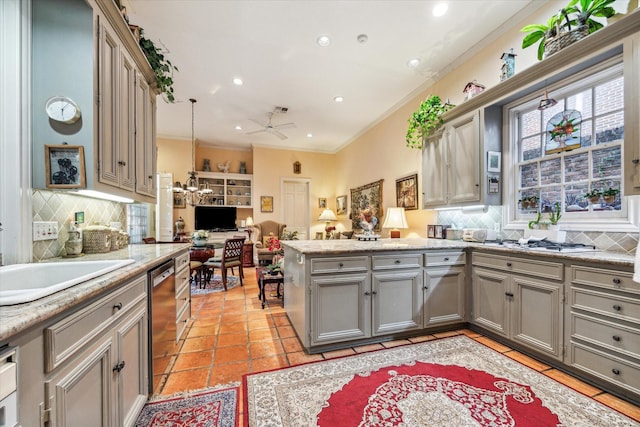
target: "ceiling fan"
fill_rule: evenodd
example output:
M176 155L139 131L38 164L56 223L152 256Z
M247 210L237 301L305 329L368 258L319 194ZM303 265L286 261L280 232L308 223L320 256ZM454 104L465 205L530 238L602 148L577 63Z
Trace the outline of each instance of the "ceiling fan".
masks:
M274 135L282 140L289 138L283 133L279 131L283 129L294 128L297 126L293 122L276 125L272 125L272 118L275 113L279 111L277 108L274 112L268 113L268 121L266 125L258 121L253 119L248 119L264 128L262 129L245 133L248 135L254 134L262 132L266 132Z

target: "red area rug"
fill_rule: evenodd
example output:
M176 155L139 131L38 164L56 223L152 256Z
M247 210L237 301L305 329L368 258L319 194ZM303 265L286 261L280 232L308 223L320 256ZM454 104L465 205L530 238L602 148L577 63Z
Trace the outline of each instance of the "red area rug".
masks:
M238 387L213 390L210 389L197 390L166 398L161 398L148 402L144 407L134 426L139 427L232 427L237 424L238 414Z
M323 427L346 426L372 427L377 426L496 426L540 427L577 426L586 427L639 426L633 420L465 336L448 338L272 371L246 375L243 379L245 406L245 426L319 426Z

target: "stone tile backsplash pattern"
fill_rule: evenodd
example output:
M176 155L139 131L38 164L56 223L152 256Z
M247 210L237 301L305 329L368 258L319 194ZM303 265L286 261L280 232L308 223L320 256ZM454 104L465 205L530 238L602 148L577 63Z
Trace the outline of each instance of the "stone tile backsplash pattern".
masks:
M600 250L623 252L633 255L638 244L638 233L607 232L591 231L584 232L574 231L567 231L567 241L573 243L578 243L594 245ZM489 206L487 213L481 214L465 214L459 210L441 211L438 215L438 224L462 226L464 228L479 228L494 229L494 223L502 224L502 207L498 206ZM523 231L519 230L502 230L499 236L505 239L511 239L516 240L523 237Z
M33 242L33 261L36 262L64 255L64 245L68 237L69 226L74 219L74 213L82 211L85 213L85 222L81 227L96 223L107 225L111 222L121 222L125 226L126 213L125 204L85 197L68 193L33 189L32 197L33 221L57 221L59 232L57 240L50 240Z

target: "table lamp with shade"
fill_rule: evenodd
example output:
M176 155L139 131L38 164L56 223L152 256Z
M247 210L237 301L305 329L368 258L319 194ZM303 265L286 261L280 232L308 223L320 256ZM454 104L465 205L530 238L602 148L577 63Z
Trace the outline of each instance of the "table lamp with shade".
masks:
M327 224L325 226L326 238L329 238L329 234L331 230L329 230L330 224L333 221L337 221L337 218L335 214L331 209L327 208L325 208L322 212L318 219L318 221L323 221Z
M251 237L252 232L253 230L254 222L251 216L249 216L248 218L247 216L245 223L246 227L246 231L248 234L249 238L249 242L252 242Z
M389 234L390 238L400 238L400 229L404 229L408 228L408 224L406 219L405 212L404 208L400 207L391 207L387 209L387 210L384 222L382 226L384 228L389 228L391 229Z

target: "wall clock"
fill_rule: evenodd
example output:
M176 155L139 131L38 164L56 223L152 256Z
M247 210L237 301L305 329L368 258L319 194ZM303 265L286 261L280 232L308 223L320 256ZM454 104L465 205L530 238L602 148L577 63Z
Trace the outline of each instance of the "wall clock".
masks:
M60 123L71 124L79 120L81 116L81 111L78 105L70 98L62 96L55 96L48 99L45 105L45 109L49 118Z

